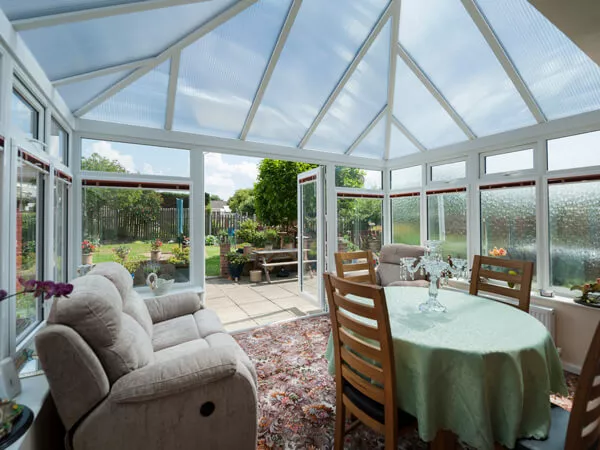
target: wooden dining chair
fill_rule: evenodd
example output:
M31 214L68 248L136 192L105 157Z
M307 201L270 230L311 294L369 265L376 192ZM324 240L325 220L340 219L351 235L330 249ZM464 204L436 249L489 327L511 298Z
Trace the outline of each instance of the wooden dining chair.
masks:
M377 284L376 278L376 274L373 261L373 254L371 250L366 251L346 252L337 252L334 254L335 258L337 277L358 283ZM358 260L360 262L353 262Z
M385 450L397 449L399 430L414 427L415 418L397 409L396 384L394 354L385 295L383 288L373 285L365 285L345 280L332 274L325 273L324 277L331 318L334 348L336 379L336 417L334 446L336 450L343 449L344 436L362 422L385 436ZM349 294L373 301L371 305L358 302L348 297ZM345 421L348 412L357 419L346 430Z
M487 292L511 298L518 300L518 305L513 305L525 312L529 313L531 288L534 266L533 262L516 260L505 260L497 258L475 255L472 270L470 288L470 295L477 295L481 291ZM488 282L492 280L514 284L514 288L493 283ZM488 269L484 266L491 266L503 269L508 269L505 271L497 271Z
M555 405L551 408L551 426L548 437L544 440L526 439L517 441L516 449L527 450L552 450L556 449L573 450L588 450L600 448L600 322L599 322L587 353L578 381L571 413Z

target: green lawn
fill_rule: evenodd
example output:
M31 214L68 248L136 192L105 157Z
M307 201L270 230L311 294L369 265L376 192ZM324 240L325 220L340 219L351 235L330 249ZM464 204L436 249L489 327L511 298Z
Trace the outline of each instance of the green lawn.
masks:
M206 246L206 250L205 269L206 276L216 276L220 275L220 263L219 246Z

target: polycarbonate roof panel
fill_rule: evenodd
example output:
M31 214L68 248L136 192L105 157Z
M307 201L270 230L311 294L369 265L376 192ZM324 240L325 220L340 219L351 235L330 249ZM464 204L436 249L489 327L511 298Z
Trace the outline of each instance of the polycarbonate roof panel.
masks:
M396 158L419 152L418 148L404 135L400 129L394 125L392 125L391 130L389 159Z
M195 43L185 49L182 53L177 90L173 128L182 131L237 138L241 131L290 6L291 0L261 0L223 24Z
M69 76L155 56L202 25L235 2L235 0L214 0L193 4L152 10L54 26L22 31L21 35L50 79L54 80Z
M248 140L297 146L307 130L387 5L388 0L304 0L302 4L249 132Z
M93 78L86 80L59 86L57 88L59 92L69 107L71 111L75 111L83 106L106 90L131 73L133 71L121 71L115 73Z
M499 2L494 0L478 0L477 2L527 85L548 119L554 119L594 110L600 109L600 68L587 55L531 5L526 0L507 0Z
M369 124L386 103L387 99L388 75L389 68L390 22L388 22L381 31L324 117L309 140L306 147L313 149L336 153L341 153L345 152Z
M403 0L401 7L399 39L402 44L457 112L478 136L488 135L522 127L536 123L534 118L473 21L459 0Z
M120 91L83 116L83 118L125 124L159 128L164 128L166 115L166 106L170 67L170 60L168 60Z
M370 131L356 147L351 154L354 156L378 159L383 159L385 154L385 142L386 120L384 114Z
M395 90L394 95L394 115L421 144L427 148L435 148L469 139L456 123L402 59L398 56L397 60Z
M136 2L140 0L38 0L0 0L0 7L10 20L28 19L34 17L65 13L79 11L89 9Z

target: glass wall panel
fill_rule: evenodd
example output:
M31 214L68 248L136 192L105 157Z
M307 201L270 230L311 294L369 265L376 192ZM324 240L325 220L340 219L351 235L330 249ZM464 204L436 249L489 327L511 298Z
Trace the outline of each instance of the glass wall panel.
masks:
M69 184L56 176L54 190L54 281L67 282L67 260L68 232L68 198Z
M115 84L133 72L134 71L122 71L81 81L57 86L58 91L67 104L71 111L76 111Z
M422 184L422 166L413 166L407 168L399 169L391 171L391 189L399 189L416 187L420 187Z
M83 258L84 263L96 263L108 261L116 261L122 264L132 273L135 287L144 285L148 273L153 272L166 279L174 279L176 283L189 281L190 266L189 215L190 192L182 191L173 192L138 189L130 189L87 187L83 189L83 237L82 252L92 254ZM83 246L93 246L93 251L89 252Z
M378 190L382 189L382 171L368 170L349 167L336 166L335 172L336 178L336 187L359 188Z
M536 242L536 195L535 186L525 186L523 187L497 188L488 189L480 191L481 211L481 254L485 256L492 256L490 252L496 247L505 249L507 253L506 259L522 260L536 262L537 251Z
M466 161L461 161L453 163L431 166L431 182L444 182L451 181L464 178L466 177Z
M63 164L68 165L68 134L64 128L58 124L58 122L54 119L52 119L51 122L50 132L49 153L53 156L59 159Z
M427 198L428 218L428 239L433 240L439 240L443 241L442 250L445 255L449 255L460 258L467 258L467 197L466 192L448 192L450 193L428 194Z
M15 90L13 90L11 102L11 115L12 125L22 131L27 137L31 138L38 139L39 135L39 112Z
M600 131L596 131L547 141L548 161L548 170L557 170L579 168L586 168L592 166L600 166Z
M534 153L533 149L528 149L524 150L488 156L484 158L485 172L487 174L492 174L533 169L534 165Z
M549 222L551 265L551 284L556 287L569 288L574 285L579 285L596 280L600 274L600 181L580 182L550 184L548 188L549 194Z
M392 242L415 245L420 245L420 195L414 196L397 197L391 199L392 229Z
M383 203L382 199L376 198L356 198L338 197L337 203L338 223L338 251L372 250L374 252L379 253L382 243L382 207Z

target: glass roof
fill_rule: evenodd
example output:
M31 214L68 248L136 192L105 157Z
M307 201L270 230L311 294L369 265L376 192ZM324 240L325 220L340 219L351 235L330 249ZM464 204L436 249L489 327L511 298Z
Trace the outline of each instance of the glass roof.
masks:
M474 5L460 0L402 0L399 10L392 4L401 0L303 0L298 9L292 0L211 0L179 5L136 0L0 0L2 11L14 23L24 41L72 111L83 118L252 141L367 158L396 158L547 121L600 109L600 67L526 0L474 0ZM136 12L123 13L110 7L136 2ZM398 35L392 30L392 16L400 10ZM388 120L391 107L394 120Z

